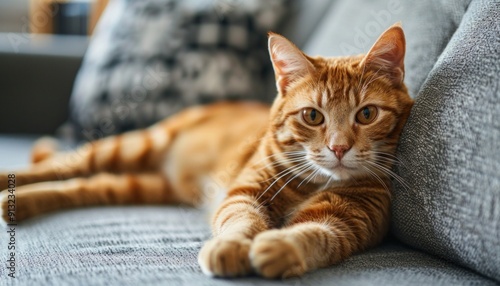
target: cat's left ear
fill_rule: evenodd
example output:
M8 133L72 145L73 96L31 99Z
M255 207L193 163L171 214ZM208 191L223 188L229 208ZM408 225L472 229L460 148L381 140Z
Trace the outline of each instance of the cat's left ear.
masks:
M277 88L281 95L285 95L290 84L300 78L303 77L314 70L314 66L308 59L303 52L299 49L291 42L284 37L280 35L270 32L268 36L268 46L271 59L275 73Z
M399 85L403 83L404 77L404 67L405 45L406 47L405 36L401 24L402 23L396 23L387 29L378 39L364 58L362 62L365 66L365 68L370 68L373 70L383 72L390 78L394 85Z

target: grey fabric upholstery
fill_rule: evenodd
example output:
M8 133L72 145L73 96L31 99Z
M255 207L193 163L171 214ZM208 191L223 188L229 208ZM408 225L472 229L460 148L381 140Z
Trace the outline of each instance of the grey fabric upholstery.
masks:
M281 281L270 281L255 277L240 279L216 279L206 277L199 269L196 258L203 241L211 237L206 215L201 210L172 206L132 206L128 207L114 207L92 208L59 212L30 220L16 227L16 279L9 278L3 263L0 269L0 285L208 285L333 285L460 285L495 285L495 282L456 265L409 248L392 241L368 252L353 257L337 266L319 270L300 278ZM30 137L16 137L2 135L0 139L0 170L11 170L27 166L29 148L34 139ZM0 232L0 260L5 261L8 253L6 232L3 227Z
M432 70L419 95L401 140L399 156L403 162L398 171L409 187L398 185L394 197L394 233L404 241L414 246L467 266L500 282L500 125L498 119L500 112L500 1L489 1L473 0L458 29Z
M291 0L291 8L284 24L280 29L281 34L294 43L298 47L302 48L306 45L316 29L329 10L329 8L337 1L325 0L316 0L312 1L302 0ZM274 81L273 84L275 86Z
M192 285L399 285L496 285L493 281L445 261L408 248L396 243L389 243L368 252L356 256L336 266L316 271L298 279L290 279L283 281L269 281L256 277L237 279L217 279L206 277L201 271L197 263L197 254L204 240L211 237L206 219L200 211L186 208L162 206L158 207L147 207L113 207L84 209L57 213L29 221L17 227L16 233L18 248L17 255L17 279L5 278L4 267L0 270L2 282L7 281L9 285ZM6 246L1 245L0 258L4 261ZM0 236L3 243L6 234L3 229Z

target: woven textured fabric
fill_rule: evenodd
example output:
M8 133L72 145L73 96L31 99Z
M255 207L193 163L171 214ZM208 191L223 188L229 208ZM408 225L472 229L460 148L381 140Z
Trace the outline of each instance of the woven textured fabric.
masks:
M197 262L197 255L204 241L211 237L206 217L200 210L187 208L163 206L149 207L111 207L83 209L57 213L34 219L26 222L16 228L16 245L17 277L13 279L6 276L6 270L3 264L0 270L0 285L200 285L333 285L436 285L495 285L494 282L465 269L445 261L394 243L383 245L375 249L353 257L339 265L312 272L301 278L273 281L255 277L236 279L223 279L209 278L202 273ZM6 256L6 244L0 246L0 257L3 262ZM0 235L0 242L6 241L6 233L3 228Z
M460 25L429 75L418 96L400 143L399 156L402 162L398 171L408 186L397 184L394 195L393 214L394 219L393 230L398 237L409 244L471 268L500 282L500 120L500 1L473 0L469 6Z
M272 70L267 51L266 32L275 29L287 10L288 0L267 0L233 1L219 0L213 1L191 0L112 0L109 4L96 28L75 83L71 99L71 128L62 129L75 138L90 140L133 129L146 127L189 106L223 100L255 100L269 102L276 96L265 92Z

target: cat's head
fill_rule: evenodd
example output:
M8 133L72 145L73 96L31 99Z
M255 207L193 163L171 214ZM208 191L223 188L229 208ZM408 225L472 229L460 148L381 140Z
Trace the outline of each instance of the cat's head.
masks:
M335 180L346 180L356 177L387 173L395 159L394 154L401 131L408 117L413 103L403 82L404 72L405 38L400 24L395 24L382 34L366 55L333 58L311 57L305 54L284 37L273 33L269 33L269 50L275 72L278 94L273 106L271 114L272 121L271 126L273 134L286 154L290 154L290 159L300 153L324 175Z

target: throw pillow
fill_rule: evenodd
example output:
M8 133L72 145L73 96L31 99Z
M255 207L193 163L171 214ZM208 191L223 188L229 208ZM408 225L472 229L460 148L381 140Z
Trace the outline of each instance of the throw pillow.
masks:
M288 0L217 0L213 1L187 0L115 0L110 2L97 26L75 83L71 99L71 129L72 137L88 140L94 140L107 135L147 126L172 114L189 105L202 104L220 100L251 100L270 101L276 95L264 93L271 69L267 53L266 37L267 31L276 29L286 10Z

